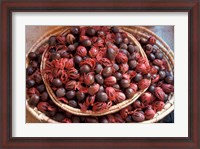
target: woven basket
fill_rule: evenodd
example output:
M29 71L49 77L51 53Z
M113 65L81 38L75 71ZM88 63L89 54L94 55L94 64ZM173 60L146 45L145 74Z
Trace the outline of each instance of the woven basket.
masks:
M43 54L42 59L41 68L42 77L48 93L52 100L56 105L64 110L69 112L75 115L86 116L100 116L109 114L114 113L126 107L131 104L141 96L148 88L148 87L142 90L140 90L136 93L134 95L131 99L128 99L122 102L110 107L110 108L103 110L95 112L91 110L84 111L84 112L77 108L74 108L66 104L59 101L56 97L47 80L47 76L44 72L43 69L44 69L46 64L46 60L47 60L45 55L47 54L48 50L46 50ZM146 55L141 46L134 36L127 32L122 29L119 31L124 32L128 35L128 37L133 43L139 47L140 51L141 56L147 58ZM64 33L63 31L62 34L67 34L70 30L70 28L68 27L63 27L66 29ZM54 35L56 35L55 33Z
M167 61L172 72L173 72L174 68L174 56L173 52L165 42L159 37L147 28L139 26L134 26L128 27L119 27L122 28L124 30L129 32L135 36L143 37L144 38L149 38L149 36L154 36L157 40L156 44L165 55L164 56L164 57ZM142 123L153 123L158 121L162 119L174 110L174 94L172 94L169 97L163 110L156 113L153 119L141 122ZM30 49L27 53L26 56L27 56L29 52L34 51L35 51L39 48L41 44L43 44L47 41L49 36L53 36L52 35L61 33L66 31L65 29L61 27L58 27L48 32L41 37ZM30 107L30 106L26 100L26 107L29 112L37 119L42 122L53 123L58 123L44 114L39 111L38 110L36 107Z
M144 27L138 26L134 26L128 27L129 26L125 27L119 27L126 31L132 34L137 37L137 36L140 37L147 39L151 36L154 36L156 39L156 46L158 46L161 51L164 55L164 58L167 62L169 67L170 73L171 71L173 75L174 73L174 56L173 52L167 44L158 36L154 33L148 29ZM170 94L164 108L160 111L156 113L153 119L141 122L142 123L152 123L157 122L162 119L174 110L174 94Z

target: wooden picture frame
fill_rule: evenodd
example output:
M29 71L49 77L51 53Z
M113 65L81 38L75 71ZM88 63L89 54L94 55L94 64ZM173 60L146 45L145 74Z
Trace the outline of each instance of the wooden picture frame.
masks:
M200 148L199 139L200 141L200 100L199 102L200 83L198 75L200 71L199 66L199 61L200 57L199 52L199 45L200 37L199 31L200 19L200 4L199 0L176 0L172 1L162 0L148 1L144 0L140 1L118 0L116 2L107 0L108 1L96 1L88 0L83 3L81 0L67 1L29 0L25 1L21 0L5 0L1 2L1 41L0 56L1 66L0 80L1 84L0 101L0 148L6 149L13 148L87 148L152 148L173 148L196 149ZM189 136L181 138L177 137L163 138L121 138L123 137L111 138L106 137L100 138L45 138L39 137L35 138L27 137L12 137L12 12L45 12L43 11L54 12L59 12L63 11L70 12L79 12L83 11L96 12L146 12L188 12L189 18L188 23L189 27L188 29L189 33L188 42L189 43L188 52L189 69L188 74L189 85L188 88L189 114L188 128Z

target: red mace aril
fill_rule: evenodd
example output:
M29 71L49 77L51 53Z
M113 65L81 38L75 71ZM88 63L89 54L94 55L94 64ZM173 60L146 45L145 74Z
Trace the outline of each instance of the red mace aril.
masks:
M129 65L126 63L121 64L119 65L120 69L120 70L122 73L126 73L129 69Z
M89 74L84 74L84 82L86 85L90 85L94 83L95 79L94 81L94 77L93 73L87 73Z
M71 68L67 71L67 73L69 78L72 79L78 79L80 77L80 73L79 75L78 70L73 67Z
M68 90L75 90L76 84L77 84L76 81L72 80L68 81L65 85L65 88Z
M57 45L56 48L58 53L61 54L62 54L68 50L67 46L65 45Z
M108 101L106 109L107 108L108 109L109 108L113 105L112 101Z
M158 59L155 59L153 62L153 64L158 66L161 67L162 67L163 64L162 60Z
M151 102L155 100L155 97L149 92L145 92L145 93L141 95L140 99L145 106L149 105Z
M99 61L105 56L106 52L103 50L104 51L100 50L99 51L96 57L97 61Z
M74 35L70 34L69 33L66 37L66 42L69 44L73 44L73 43L75 39Z
M108 33L106 36L106 41L114 41L114 36L115 38L114 34L110 33L112 34Z
M104 43L105 44L103 39L101 38L97 38L97 42L93 45L99 47L104 47Z
M57 36L56 39L59 45L60 44L65 45L65 37L60 35L61 36Z
M160 66L160 70L167 70L169 69L165 67L164 64Z
M49 116L54 116L57 110L54 106L52 106L47 102L39 102L37 106L37 109L43 113L44 113Z
M111 86L115 84L116 84L117 81L115 77L114 76L110 76L110 77L105 78L104 83L106 86Z
M142 74L146 74L147 72L147 68L145 64L143 63L139 63L138 65L137 63L136 70L136 71L142 73Z
M129 69L128 74L130 77L130 79L133 79L137 74L135 71L131 70L130 71Z
M148 120L152 119L154 117L155 113L155 111L151 108L147 108L145 111L145 119Z
M132 111L133 109L134 108L130 105L126 107L128 110L128 111Z
M109 59L105 58L101 58L98 62L104 66L106 67L107 66L112 66L113 65L111 61Z
M106 89L106 93L108 97L109 100L114 101L115 99L116 93L114 88L112 87L107 87Z
M120 114L123 119L126 119L128 115L129 111L129 109L127 108L123 108L125 109L120 110Z
M74 62L72 58L70 59L65 63L65 67L66 69L70 69L70 68L74 67Z
M94 95L99 91L100 85L98 84L94 84L88 88L88 92L90 95Z
M34 95L32 94L40 95L39 91L34 87L27 89L27 94L30 96Z
M148 87L149 87L151 81L147 79L141 79L143 80L139 81L138 86L138 88L142 90Z
M83 36L86 35L86 30L87 30L87 27L80 27L80 28L79 27L77 31L75 31L75 35L77 35L79 33L80 34L80 36ZM79 31L80 30L80 31ZM80 32L80 33L79 32Z
M68 81L68 77L67 73L62 73L60 77L60 80L63 82L61 83L66 83Z
M76 50L76 54L82 57L85 57L87 54L87 49L83 46L78 46Z
M80 67L84 65L89 65L93 70L96 66L96 60L95 60L91 58L86 58L85 60L81 61L79 65Z
M156 87L154 92L156 97L162 101L164 101L165 97L165 94L161 87Z
M146 65L150 64L148 63L148 59L143 57L141 57L138 59L138 63L142 63Z
M152 36L148 39L148 41L147 42L153 46L155 43L156 45L156 38Z
M87 107L92 106L94 105L95 99L95 95L93 96L87 96L85 103L85 104Z
M123 32L121 32L121 34L123 38L127 38L128 37L127 33Z
M125 100L126 98L125 94L121 92L116 92L115 95L115 102L118 103L119 103Z
M165 104L163 101L155 101L155 103L154 101L152 105L154 110L159 111L160 111L164 108Z
M67 104L68 102L68 101L65 97L56 98L59 99L57 100Z
M62 53L67 52L68 49L66 45L56 45L57 52L61 54L64 54Z
M138 53L135 53L135 59L138 60L141 58L140 53L136 52Z
M118 63L127 63L128 61L128 57L123 53L119 52L116 57L117 58L115 58Z
M39 102L37 106L37 109L43 113L45 113L49 105L49 103L47 102Z
M80 109L82 112L86 112L88 107L87 108L85 101L82 105L82 103L79 103Z
M81 82L77 82L76 89L80 91L80 92L87 93L88 93L88 87L83 86Z
M96 47L92 47L89 51L89 55L90 57L95 58L97 55L99 51Z
M174 92L174 86L170 84L162 84L161 86L162 88L165 93L169 93Z
M35 74L34 77L35 82L39 84L42 83L42 78L40 74Z
M80 42L82 42L90 38L87 36L80 36Z
M97 41L98 37L94 36L90 38L93 43L95 43Z
M162 60L163 64L163 68L166 68L164 69L169 70L169 67L167 61L163 58Z
M143 108L144 105L143 104L140 100L136 100L132 105L133 108L135 109L139 108Z
M134 112L132 115L132 119L136 122L141 122L145 120L145 118L144 114L143 114L140 112Z
M96 112L101 111L107 109L107 104L104 102L95 102L92 108L93 111Z
M126 73L124 73L123 76L124 79L129 80L130 79L130 75Z
M105 43L107 44L107 48L111 48L115 50L116 53L120 52L119 51L118 47L114 44L110 42Z
M134 92L137 92L138 88L137 84L133 83L131 83L130 86L131 90L132 88Z
M55 115L57 111L57 108L54 106L50 105L50 107L49 105L45 114L48 116L52 116L51 117Z
M152 74L157 74L158 72L158 71L155 67L151 67L150 72Z

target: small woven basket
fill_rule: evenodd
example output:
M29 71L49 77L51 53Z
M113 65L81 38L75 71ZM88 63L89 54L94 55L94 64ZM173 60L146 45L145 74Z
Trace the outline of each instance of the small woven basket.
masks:
M52 100L56 105L64 110L69 112L75 115L86 116L100 116L109 114L114 113L126 107L131 104L141 96L148 88L147 86L144 90L140 90L136 93L134 95L131 99L128 99L122 102L112 106L110 108L95 112L91 110L81 111L80 109L76 108L74 108L58 100L50 86L50 85L47 80L47 74L45 74L43 70L45 69L46 61L47 61L46 57L47 57L46 55L48 51L47 49L43 54L42 59L41 68L40 68L43 80L46 87L48 93ZM139 47L140 52L141 56L147 58L147 57L141 46L135 37L128 32L127 32L122 29L119 31L124 32L128 35L128 37L133 43ZM66 35L70 30L70 27L64 27L66 31L61 33ZM54 35L56 35L55 33Z
M156 46L158 46L162 53L163 52L164 53L164 57L167 61L171 72L173 73L174 71L174 56L173 52L167 44L159 37L147 28L139 26L135 26L127 27L129 26L124 27L121 26L120 28L128 32L136 37L140 37L148 39L150 36L154 36L156 39ZM153 119L141 122L142 123L153 123L157 122L162 119L174 110L174 94L172 94L168 97L168 101L166 103L164 109L156 113ZM56 28L48 32L41 37L30 49L27 53L26 56L27 56L29 52L32 52L37 50L41 45L46 43L50 36L57 34L65 33L66 31L66 26L65 28L61 27L56 27ZM58 122L50 118L43 113L41 113L35 106L34 108L29 105L27 101L26 102L26 107L29 112L37 119L42 122L53 123L58 123ZM139 47L141 47L140 44ZM28 60L27 63L28 65Z

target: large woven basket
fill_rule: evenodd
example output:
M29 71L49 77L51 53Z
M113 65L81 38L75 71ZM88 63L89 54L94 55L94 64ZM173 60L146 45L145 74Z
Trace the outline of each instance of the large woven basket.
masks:
M174 61L174 56L173 52L167 44L159 37L151 31L148 29L144 27L139 26L123 27L119 27L122 29L132 34L132 35L142 37L147 39L151 36L154 36L157 40L156 44L164 54L164 57L167 61L172 73L173 73ZM156 113L153 119L141 122L144 123L153 123L158 121L162 119L174 110L174 96L172 93L169 97L163 110ZM36 51L39 47L47 41L49 36L51 36L57 34L65 33L67 31L66 28L60 27L56 27L55 29L48 32L41 37L30 49L27 53L26 55L28 55L28 53L32 51ZM36 118L40 121L43 122L54 123L58 123L39 111L38 110L35 106L34 108L30 106L26 100L26 107L29 112ZM140 45L137 46L141 47Z
M45 55L47 54L48 50L46 50L43 54L42 59L41 68L42 77L45 84L47 90L52 100L56 105L64 110L76 115L85 116L100 116L109 114L114 113L126 107L131 104L141 96L148 88L147 86L144 90L140 90L136 93L135 93L133 97L115 105L114 105L107 109L95 112L91 110L84 111L84 112L77 108L74 108L66 104L59 101L56 97L47 80L47 76L44 72L43 70L45 69L46 61L47 60ZM141 46L137 40L133 35L128 32L127 32L122 29L119 31L124 32L128 35L128 37L133 43L139 47L140 53L142 56L143 57L147 58L146 55ZM63 28L65 28L65 32L61 32L62 34L66 34L69 33L70 29L70 27L64 27ZM57 34L53 32L52 32L55 36ZM50 37L49 35L48 37ZM62 29L62 26L61 28Z
M164 55L164 58L167 62L170 70L174 75L174 56L173 52L170 48L166 43L165 41L164 41L158 36L154 33L148 29L144 27L138 26L134 26L128 27L129 26L125 27L119 27L129 32L135 36L141 37L147 39L151 36L154 36L156 39L156 46L158 46L161 51ZM140 123L152 123L157 122L162 119L174 110L174 94L172 94L168 97L168 101L166 103L164 109L156 113L153 119L144 121Z

